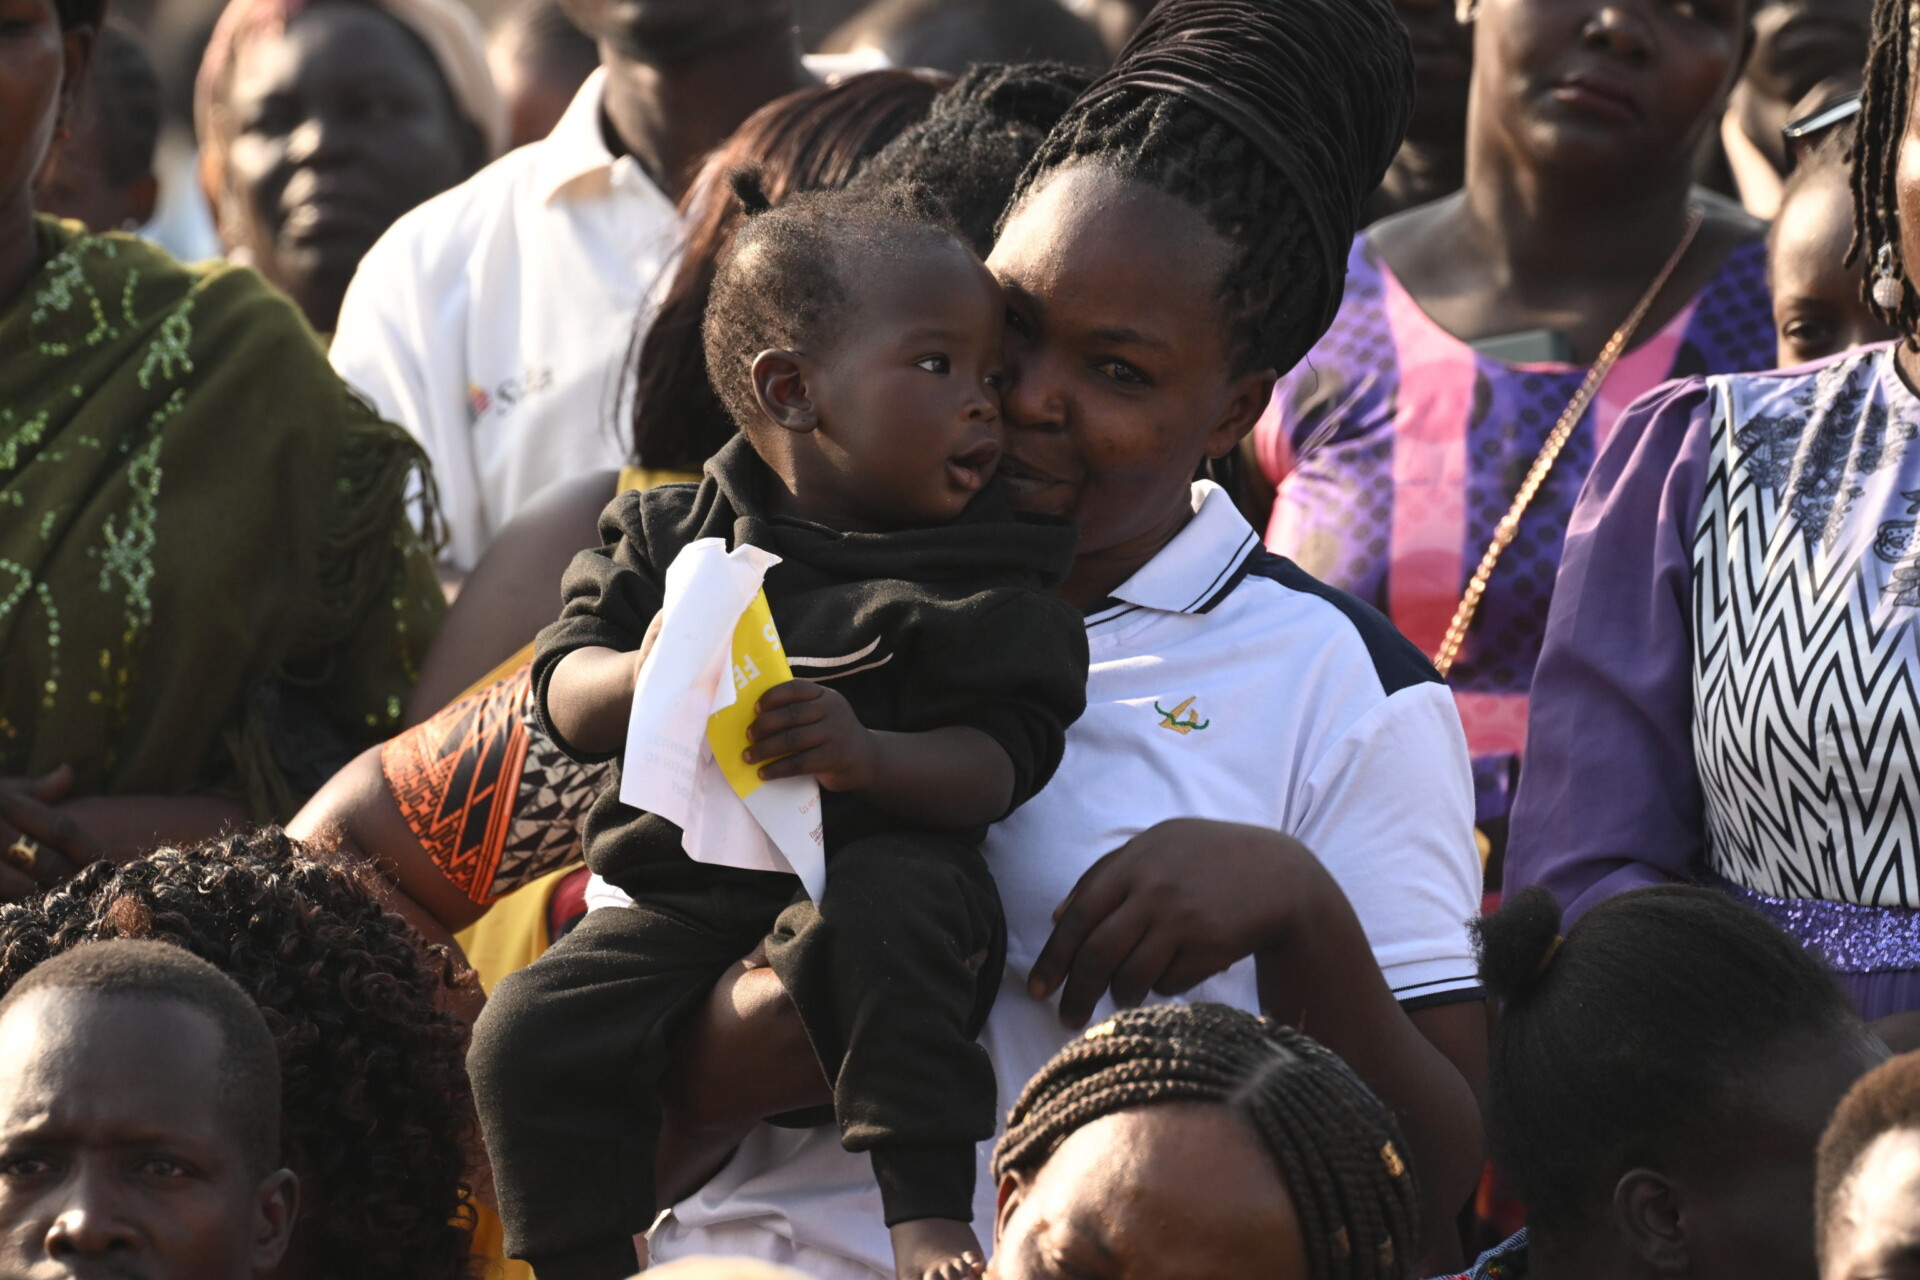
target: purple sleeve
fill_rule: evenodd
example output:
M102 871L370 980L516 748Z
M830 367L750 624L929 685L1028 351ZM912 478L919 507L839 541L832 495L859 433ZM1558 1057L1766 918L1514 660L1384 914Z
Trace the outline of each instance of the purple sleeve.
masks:
M1531 696L1526 760L1511 822L1504 877L1506 892L1543 884L1561 900L1568 923L1601 900L1628 889L1693 878L1704 844L1703 801L1692 748L1691 559L1712 444L1713 396L1704 380L1692 379L1659 387L1631 405L1598 456L1571 516Z

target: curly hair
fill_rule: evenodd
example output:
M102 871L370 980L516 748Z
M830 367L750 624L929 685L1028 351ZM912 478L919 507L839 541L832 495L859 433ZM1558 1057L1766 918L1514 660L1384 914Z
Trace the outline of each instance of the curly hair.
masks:
M469 1028L437 1000L442 992L473 982L443 948L429 948L400 917L385 910L371 870L317 860L276 827L187 849L165 849L123 866L100 861L37 900L0 907L0 995L45 960L90 942L120 937L177 943L229 975L257 1002L274 1037L282 1068L282 1154L305 1188L298 1234L303 1274L311 1280L456 1280L467 1275L473 1215L464 1176L477 1132L463 1059Z

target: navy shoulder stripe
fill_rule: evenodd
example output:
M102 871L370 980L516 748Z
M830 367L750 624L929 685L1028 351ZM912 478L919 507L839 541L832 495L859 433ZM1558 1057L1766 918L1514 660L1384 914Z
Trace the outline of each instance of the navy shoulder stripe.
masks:
M1248 575L1268 579L1289 589L1324 599L1346 616L1366 646L1377 675L1387 695L1421 683L1441 683L1441 678L1431 662L1381 612L1348 593L1319 581L1289 559L1261 548L1252 551L1222 596Z

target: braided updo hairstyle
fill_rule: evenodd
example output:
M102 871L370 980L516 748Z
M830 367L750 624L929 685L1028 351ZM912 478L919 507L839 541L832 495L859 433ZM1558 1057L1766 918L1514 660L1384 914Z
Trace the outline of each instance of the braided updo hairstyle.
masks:
M1561 910L1550 892L1537 886L1509 896L1499 911L1474 924L1482 985L1502 1006L1491 1037L1485 1117L1492 1160L1510 1178L1534 1232L1573 1242L1607 1212L1617 1180L1632 1167L1724 1167L1735 1157L1748 1097L1741 1084L1798 1045L1867 1034L1826 969L1769 920L1716 888L1673 885L1624 892L1593 907L1561 937Z
M716 392L736 424L743 430L762 419L750 369L757 354L768 349L819 350L832 343L851 300L848 280L875 261L909 254L934 242L949 242L964 251L964 242L937 201L916 185L897 185L876 191L818 190L799 193L774 206L756 168L746 167L733 174L734 192L746 217L717 265L702 327L706 362Z
M1405 30L1383 0L1162 0L1107 74L1094 83L1050 135L1024 174L1008 216L1054 172L1078 162L1093 162L1125 178L1143 181L1197 208L1233 250L1220 287L1235 376L1269 366L1282 374L1302 358L1330 325L1343 289L1346 260L1366 196L1377 186L1403 140L1413 101L1412 58Z
M1220 1004L1155 1006L1122 1012L1062 1050L1028 1084L1013 1107L993 1160L994 1177L1036 1173L1062 1144L1081 1128L1110 1115L1146 1106L1187 1102L1219 1104L1236 1112L1270 1151L1283 1175L1300 1223L1312 1280L1394 1280L1411 1275L1419 1251L1420 1201L1402 1137L1386 1109L1339 1058L1303 1034L1282 1025Z
M1026 166L1050 132L1094 78L1089 70L1055 62L979 64L936 98L926 118L904 130L872 159L850 185L864 190L911 182L933 192L976 252L984 257L992 248L995 228Z
M1858 116L1850 154L1855 231L1845 260L1848 265L1864 262L1863 296L1875 315L1896 328L1910 347L1920 333L1920 299L1905 274L1911 265L1902 261L1897 182L1899 152L1907 126L1912 73L1910 50L1913 38L1910 0L1874 0L1869 50ZM1903 285L1900 305L1890 312L1872 299L1871 284L1882 248L1889 249Z

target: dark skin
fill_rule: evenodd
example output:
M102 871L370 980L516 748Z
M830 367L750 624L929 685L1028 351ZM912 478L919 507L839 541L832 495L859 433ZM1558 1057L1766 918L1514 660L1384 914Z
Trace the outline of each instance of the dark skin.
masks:
M704 156L722 142L750 113L769 100L817 82L804 66L794 32L791 0L562 0L565 14L598 45L608 79L604 102L605 128L610 149L632 156L677 202Z
M1720 1148L1661 1168L1635 1167L1620 1171L1607 1202L1593 1205L1585 1228L1543 1230L1535 1223L1529 1253L1529 1280L1644 1280L1683 1275L1705 1280L1817 1280L1813 1235L1814 1156L1818 1140L1836 1106L1855 1080L1887 1057L1884 1045L1866 1033L1825 1030L1793 1037L1744 1079L1730 1078L1729 1087L1739 1091L1738 1117Z
M765 351L751 365L762 418L746 432L781 484L777 512L846 530L886 530L940 523L958 516L992 477L1001 452L997 387L1001 369L1001 301L990 276L959 242L941 236L911 256L887 261L885 271L848 269L856 280L846 310L859 321L810 352ZM898 734L865 729L844 697L826 685L796 679L767 692L757 706L745 759L766 779L811 776L829 790L857 792L883 809L917 820L959 828L990 822L1005 813L1013 788L1012 761L989 736L968 727ZM585 648L564 657L549 680L548 705L556 728L569 743L587 752L613 750L623 743L642 651Z
M151 220L158 200L158 181L151 171L140 173L122 183L113 180L109 150L113 124L105 118L97 74L87 77L84 99L63 142L54 151L40 178L35 204L39 211L79 221L95 232L136 229Z
M347 285L368 249L401 214L470 176L486 158L478 129L461 115L428 48L393 16L370 4L330 0L302 11L279 36L261 35L239 46L221 118L228 144L215 201L226 246L245 251L250 262L297 303L318 332L332 332Z
M1251 429L1270 395L1274 369L1235 372L1215 299L1228 249L1196 211L1154 189L1083 165L1057 175L1013 214L988 263L1010 297L1007 478L1025 509L1072 516L1083 531L1075 569L1057 594L1082 605L1100 599L1159 551L1192 515L1188 480L1203 457L1223 457ZM1472 1001L1407 1013L1393 1001L1345 897L1310 851L1280 831L1184 817L1153 826L1091 867L1059 910L1056 929L1031 977L1037 997L1060 995L1063 1022L1082 1026L1103 991L1125 1004L1152 992L1174 995L1243 958L1255 957L1263 1009L1310 1030L1349 1062L1401 1119L1425 1188L1429 1274L1452 1262L1449 1223L1479 1175L1481 1140L1476 1088L1484 1075L1485 1008ZM697 1187L760 1117L828 1100L826 1083L772 971L751 958L725 976L685 1036L660 1169L662 1196L672 1199Z
M1036 1172L1009 1175L1000 1185L990 1280L1301 1280L1311 1274L1297 1212L1273 1156L1239 1117L1225 1107L1203 1103L1169 1103L1119 1112L1088 1124L1068 1137Z
M1031 510L1074 516L1083 531L1075 570L1059 594L1082 604L1100 599L1166 544L1192 514L1188 481L1201 459L1235 448L1268 402L1275 370L1233 371L1216 300L1227 249L1196 212L1152 189L1082 168L1056 177L1015 214L990 264L1012 297L1010 384L1001 399L1009 436L1001 470ZM1405 1012L1391 999L1349 905L1309 851L1280 832L1186 817L1151 827L1090 869L1072 892L1041 988L1074 984L1063 1018L1083 1023L1099 988L1130 1001L1149 989L1175 992L1203 969L1256 955L1263 1002L1336 1049L1395 1111L1410 1141L1427 1195L1428 1274L1452 1264L1450 1218L1479 1177L1481 1138L1476 1092L1485 1074L1485 1011L1478 1001ZM831 1102L830 1091L799 1020L776 975L755 955L725 973L680 1043L659 1157L660 1198L676 1201L698 1188L763 1117ZM321 792L291 827L296 835L340 829L383 863L401 886L455 928L479 914L430 862L405 824L370 751ZM1089 938L1134 940L1125 951ZM1157 973L1150 960L1173 956Z
M1457 191L1464 180L1465 136L1468 91L1472 65L1472 32L1459 19L1452 0L1396 0L1395 9L1409 35L1415 62L1416 99L1406 138L1378 189L1368 199L1363 218L1369 223Z
M1707 211L1700 232L1641 326L1641 336L1655 332L1705 285L1731 249L1757 238L1764 228L1735 207L1691 188L1692 159L1717 120L1746 55L1746 13L1741 0L1481 0L1476 21L1465 187L1460 194L1387 220L1369 231L1375 246L1421 307L1448 332L1465 341L1543 327L1566 334L1577 362L1590 363L1632 308L1679 241L1690 201Z
M287 1251L298 1201L297 1180L286 1168L260 1174L248 1169L242 1123L223 1097L220 1063L224 1049L220 1029L208 1015L186 1005L54 988L30 994L0 1016L0 1273L21 1280L253 1280L272 1275Z
M1799 103L1824 81L1845 75L1857 79L1866 59L1872 6L1864 0L1777 0L1754 10L1754 49L1742 76L1731 95L1728 108L1741 129L1778 173L1785 174L1788 167L1782 127L1794 118Z
M0 308L10 305L39 266L34 223L34 183L76 111L78 87L84 83L96 35L91 27L62 28L51 0L0 0ZM197 797L71 797L72 771L63 767L41 778L0 779L0 850L7 850L24 835L46 846L30 874L12 865L0 865L0 901L17 900L98 856L128 857L158 841L192 842L217 833L230 820L247 818L244 809L227 801Z
M877 260L838 263L849 298L837 329L800 350L763 350L752 359L751 374L760 414L744 431L780 484L771 506L781 515L845 530L886 531L945 523L960 515L993 477L1002 452L999 405L1004 304L991 276L958 240L929 236ZM795 679L768 691L756 706L744 759L765 779L810 776L829 791L858 793L878 807L917 821L961 829L999 819L1011 804L1014 776L1010 756L990 735L965 726L902 734L865 728L844 696L826 685ZM558 733L584 751L610 750L622 743L644 647L629 654L599 647L577 650L561 660L548 681L548 709ZM928 1218L891 1227L901 1280L960 1280L978 1270L982 1251L967 1224Z
M1862 269L1843 262L1852 234L1852 200L1845 165L1837 159L1797 178L1770 231L1769 265L1780 366L1786 367L1818 359L1844 350L1894 338L1896 332L1878 319L1862 298Z
M1907 290L1912 290L1912 268L1906 264L1920 263L1920 99L1909 84L1909 117L1900 139L1895 178L1900 232L1896 266L1907 281ZM1920 353L1914 352L1912 341L1898 347L1897 362L1909 388L1920 386Z
M1820 1245L1820 1280L1915 1280L1920 1277L1920 1129L1898 1128L1883 1133L1866 1148L1836 1195Z

